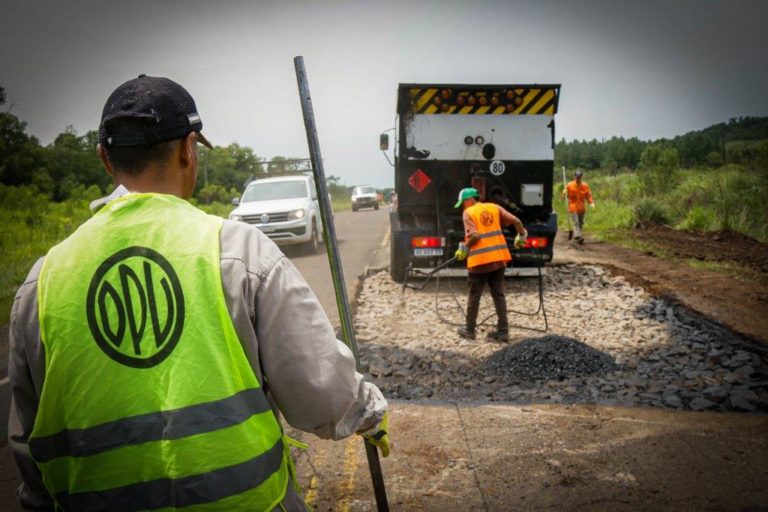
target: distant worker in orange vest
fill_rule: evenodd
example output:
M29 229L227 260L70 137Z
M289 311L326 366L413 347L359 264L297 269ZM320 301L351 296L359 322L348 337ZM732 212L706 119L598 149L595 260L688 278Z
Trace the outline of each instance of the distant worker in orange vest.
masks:
M497 315L497 330L488 334L488 340L508 341L508 325L506 303L503 286L505 269L512 258L502 231L502 226L514 225L517 232L515 247L524 247L528 233L520 220L502 207L494 203L484 203L479 201L479 192L474 188L464 188L460 193L455 208L463 207L463 222L465 230L465 238L454 255L460 261L467 259L469 293L466 316L466 324L458 329L459 336L469 339L474 339L480 299L486 282L490 289Z
M590 189L587 183L582 181L582 170L575 171L575 179L567 184L566 188L563 192L563 198L568 197L568 212L571 217L574 230L574 240L580 244L583 244L583 228L586 208L585 202L589 203L591 208L595 209L595 204Z

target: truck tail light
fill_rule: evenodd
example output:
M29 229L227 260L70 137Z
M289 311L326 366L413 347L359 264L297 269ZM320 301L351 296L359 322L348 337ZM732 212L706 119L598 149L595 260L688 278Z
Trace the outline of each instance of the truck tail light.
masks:
M439 248L444 246L444 238L440 237L411 237L411 244L413 248Z
M529 237L526 241L524 248L534 248L539 249L548 247L548 239L545 237Z

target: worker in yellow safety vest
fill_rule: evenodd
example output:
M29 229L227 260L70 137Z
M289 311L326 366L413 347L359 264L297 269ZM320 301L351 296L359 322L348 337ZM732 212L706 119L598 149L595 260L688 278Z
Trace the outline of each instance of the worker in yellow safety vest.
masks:
M194 510L305 511L288 447L302 444L285 436L278 418L280 412L291 425L324 438L339 439L359 432L388 455L387 403L378 388L356 372L353 353L341 343L312 291L292 264L268 237L251 225L205 214L187 202L194 191L198 168L198 142L212 148L204 136L194 100L182 86L168 79L142 75L119 86L109 97L103 109L97 153L117 186L112 194L91 204L96 214L35 264L16 296L11 314L9 372L12 394L8 441L23 482L19 489L20 504L27 510Z
M455 254L458 260L467 260L469 292L466 315L466 324L458 329L459 336L474 340L480 299L485 285L489 286L497 316L497 329L486 337L491 340L508 341L508 323L505 296L503 286L505 269L512 258L502 231L502 226L514 225L517 233L514 243L516 247L523 247L527 239L527 232L521 221L515 216L497 204L480 202L478 191L474 188L461 189L455 208L463 208L463 222L465 230L465 237Z

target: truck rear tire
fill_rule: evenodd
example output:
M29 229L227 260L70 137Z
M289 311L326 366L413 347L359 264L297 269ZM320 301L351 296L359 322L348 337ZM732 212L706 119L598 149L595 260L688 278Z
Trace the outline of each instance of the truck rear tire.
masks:
M391 238L390 259L390 273L393 281L401 283L405 280L408 263L409 260L407 250L408 248L405 242L407 237L402 233L393 233Z

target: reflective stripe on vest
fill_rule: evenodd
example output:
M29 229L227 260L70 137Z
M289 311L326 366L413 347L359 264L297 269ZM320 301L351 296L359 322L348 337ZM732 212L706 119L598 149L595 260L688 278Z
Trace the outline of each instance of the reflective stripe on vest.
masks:
M479 235L479 240L469 250L467 265L469 269L489 263L512 261L500 224L500 216L498 206L488 203L477 203L466 209L467 213L473 221Z
M208 509L271 510L282 501L288 482L288 469L281 429L241 346L227 309L220 277L219 235L222 219L206 215L177 197L155 194L131 194L111 202L47 255L38 282L39 322L46 355L45 380L29 445L46 487L61 508L76 510L142 510L200 505Z

